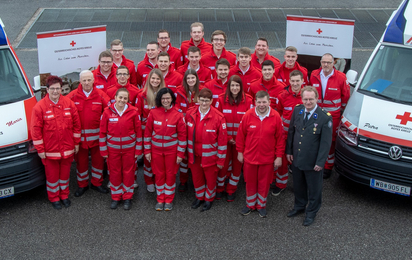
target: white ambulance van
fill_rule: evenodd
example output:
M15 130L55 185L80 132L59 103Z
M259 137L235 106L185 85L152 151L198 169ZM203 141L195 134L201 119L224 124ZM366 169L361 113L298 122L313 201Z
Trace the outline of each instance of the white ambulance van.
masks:
M358 74L352 70L347 73L348 81L356 86L344 112L338 131L338 136L336 146L335 168L338 173L352 180L369 186L373 188L410 197L412 184L412 3L405 0L392 15L387 24L386 30L367 63L357 82L355 80Z
M32 110L37 101L33 91L22 67L5 33L3 24L0 18L0 199L22 192L32 189L45 183L45 176L43 166L32 143L30 132L30 125Z

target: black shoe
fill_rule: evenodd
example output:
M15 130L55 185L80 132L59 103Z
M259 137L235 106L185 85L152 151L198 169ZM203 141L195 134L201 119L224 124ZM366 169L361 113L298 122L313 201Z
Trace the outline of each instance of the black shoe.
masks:
M200 207L200 206L204 201L197 199L192 203L191 207L192 209L196 209Z
M181 192L186 192L188 189L188 184L186 183L180 183L178 187L178 191Z
M276 186L273 190L272 193L273 196L277 196L281 194L280 193L286 188L283 188L283 189Z
M331 176L332 172L332 170L326 169L324 169L323 174L323 179L327 179Z
M67 208L71 206L71 201L68 199L64 199L63 201L62 199L62 204Z
M111 203L110 208L113 209L117 209L119 202L120 201L112 200Z
M227 202L233 202L234 201L236 196L235 193L231 193L233 194L228 194L227 197Z
M201 211L201 212L206 211L210 209L212 205L212 202L208 201L205 201L205 202Z
M270 185L270 189L272 190L275 189L276 185L276 182L272 182Z
M91 189L95 190L101 193L105 194L109 193L109 189L108 189L104 187L102 186L104 185L98 186L91 185Z
M294 217L300 214L304 213L305 210L303 209L299 210L293 209L289 211L287 215L287 217Z
M241 210L241 214L244 216L246 216L250 214L253 210L246 206Z
M223 196L223 193L221 192L217 192L219 193L216 193L215 199L217 200L221 200Z
M126 200L124 200L124 210L130 210L132 205L132 203L130 199Z
M309 217L307 215L303 223L304 226L309 226L313 223L315 218L313 217Z
M75 197L79 197L83 195L89 188L88 186L84 187L79 187L76 191L74 195Z
M62 209L62 205L61 205L60 201L58 201L50 203L52 204L53 208L58 210Z
M258 209L259 215L261 218L266 218L267 214L266 208L260 208L262 209Z

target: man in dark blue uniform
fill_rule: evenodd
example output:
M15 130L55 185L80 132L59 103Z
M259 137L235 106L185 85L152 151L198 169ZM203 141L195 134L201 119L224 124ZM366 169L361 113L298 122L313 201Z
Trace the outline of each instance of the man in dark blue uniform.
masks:
M292 165L293 185L295 197L294 208L286 215L289 217L294 217L306 211L306 216L303 225L308 226L312 224L321 205L323 178L323 167L325 164L332 141L332 118L330 114L317 106L318 92L314 87L308 86L301 90L303 104L295 107L291 118L287 141L286 152L287 159Z

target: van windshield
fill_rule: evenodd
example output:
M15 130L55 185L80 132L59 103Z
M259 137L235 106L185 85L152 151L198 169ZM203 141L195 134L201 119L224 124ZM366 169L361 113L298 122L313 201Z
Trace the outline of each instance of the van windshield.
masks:
M412 49L408 48L403 48L385 45L381 45L370 65L358 89L358 92L373 95L379 98L401 103L412 103Z
M0 49L0 105L11 103L19 101L24 100L31 97L31 94L16 61L13 56L9 49Z

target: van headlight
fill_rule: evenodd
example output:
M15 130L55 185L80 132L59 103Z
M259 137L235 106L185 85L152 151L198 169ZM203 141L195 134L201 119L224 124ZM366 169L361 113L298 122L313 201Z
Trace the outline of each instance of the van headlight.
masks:
M352 131L343 124L341 122L338 129L338 134L342 139L345 143L351 146L357 146L357 138L356 133Z

